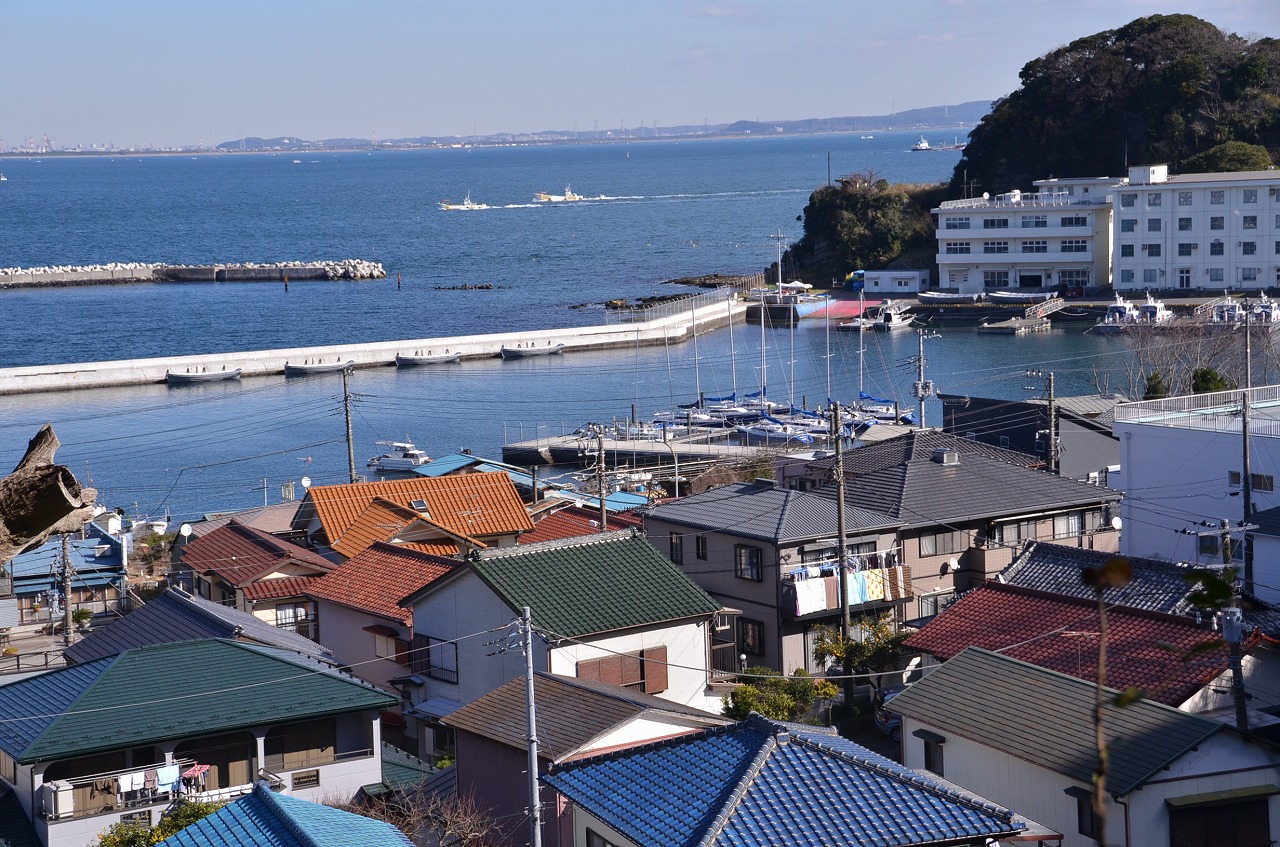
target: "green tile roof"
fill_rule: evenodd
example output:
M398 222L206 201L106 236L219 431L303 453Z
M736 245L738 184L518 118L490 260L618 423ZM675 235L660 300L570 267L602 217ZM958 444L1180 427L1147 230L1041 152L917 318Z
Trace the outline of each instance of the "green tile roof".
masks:
M0 686L0 748L22 764L268 724L394 706L399 699L324 664L289 651L222 639L211 639L139 647L113 656Z
M471 562L475 570L514 611L529 606L535 626L565 636L576 637L714 614L721 606L643 538L628 530L553 542L487 551Z

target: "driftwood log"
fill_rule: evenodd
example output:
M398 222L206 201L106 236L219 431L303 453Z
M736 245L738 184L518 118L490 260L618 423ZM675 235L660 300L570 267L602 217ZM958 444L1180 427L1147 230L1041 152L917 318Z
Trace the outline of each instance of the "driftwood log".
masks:
M67 467L53 464L53 457L60 443L51 425L46 424L29 443L26 453L10 475L0 480L0 565L6 564L20 553L38 546L54 534L78 532L92 517L97 492L91 488L83 488Z

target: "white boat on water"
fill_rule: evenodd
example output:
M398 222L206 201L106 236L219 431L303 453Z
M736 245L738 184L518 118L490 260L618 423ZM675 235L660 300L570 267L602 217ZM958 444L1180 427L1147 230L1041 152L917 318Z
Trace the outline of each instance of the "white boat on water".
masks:
M378 441L375 443L392 448L389 452L372 458L367 462L367 467L380 471L410 471L431 461L430 457L411 442Z
M286 377L300 377L339 372L355 367L355 360L328 362L305 360L301 362L286 362L284 366L284 373Z
M571 187L566 186L564 193L559 195L542 192L535 193L534 200L541 203L554 203L579 201L585 199L582 195L577 194L572 191Z
M1099 334L1117 334L1125 331L1136 323L1137 317L1137 309L1134 304L1117 292L1115 302L1108 306L1103 316L1091 330Z
M924 305L949 304L972 304L980 301L983 295L979 293L973 294L966 294L932 291L921 291L916 294L918 302Z
M735 430L749 443L782 444L813 444L814 436L798 426L777 421L763 420L761 422L736 426Z
M504 360L536 357L560 354L564 351L566 345L562 343L542 347L538 347L531 345L527 347L510 347L503 345L500 349L500 355Z
M912 317L907 312L909 305L906 301L889 301L880 306L878 310L872 318L873 322L872 326L875 331L893 332L911 328L913 321Z
M927 151L932 149L929 142L922 134L916 143L911 146L911 151Z
M1003 305L1033 305L1045 302L1055 297L1056 293L1052 291L1013 291L991 290L984 295L989 303Z
M205 369L188 370L184 372L166 371L165 381L170 385L186 385L234 380L239 380L242 373L240 367L226 371L225 367L219 371L209 371Z
M436 364L453 363L459 362L462 356L460 352L448 352L437 354L430 351L425 355L420 353L414 354L396 354L395 363L398 368L424 366Z
M1174 313L1168 309L1162 301L1157 301L1149 292L1146 296L1146 301L1137 307L1136 325L1145 327L1166 325L1174 319Z
M479 210L492 208L490 206L473 202L469 192L461 203L454 203L447 199L441 200L438 207L442 210Z

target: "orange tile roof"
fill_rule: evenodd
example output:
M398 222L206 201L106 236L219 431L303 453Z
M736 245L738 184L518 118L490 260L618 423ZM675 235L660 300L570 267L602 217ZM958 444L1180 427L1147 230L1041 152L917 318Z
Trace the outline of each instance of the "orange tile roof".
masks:
M451 565L432 559L402 546L376 542L331 573L310 583L308 590L309 595L398 621L407 626L412 622L412 611L396 605L400 599L424 587L453 569Z
M311 584L322 577L318 575L313 576L287 577L261 580L248 585L243 588L245 598L251 602L305 596Z
M506 472L488 472L434 478L418 477L411 479L310 487L307 496L330 542L342 539L377 497L407 509L414 500L423 500L427 505L426 516L434 523L455 535L480 539L528 531L534 528L514 485ZM377 535L370 529L364 529L360 535Z
M234 521L182 546L180 555L182 563L198 573L212 573L231 585L243 586L279 565L292 560L325 573L338 566L316 553L261 531Z
M536 521L534 530L519 537L520 544L541 542L588 535L599 532L599 510L577 506L568 506L545 515ZM609 513L607 517L607 530L618 530L643 526L643 520L636 515L625 513Z

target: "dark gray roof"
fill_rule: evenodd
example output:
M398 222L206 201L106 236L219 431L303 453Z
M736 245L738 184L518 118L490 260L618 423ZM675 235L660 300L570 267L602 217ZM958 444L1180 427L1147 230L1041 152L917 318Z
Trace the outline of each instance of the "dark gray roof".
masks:
M89 635L66 650L65 655L69 663L78 664L113 655L135 647L210 638L233 638L285 649L331 662L334 658L328 649L302 635L272 626L251 614L192 595L178 588L172 588L120 619L92 631Z
M1130 402L1123 394L1113 393L1109 394L1085 395L1055 398L1055 406L1059 414L1096 424L1099 428L1109 430L1114 422L1114 412L1116 404ZM1047 399L1033 398L1026 402L1039 405L1047 405Z
M26 816L23 806L13 790L7 786L0 784L0 842L11 847L41 847L41 842L38 838L32 825Z
M1120 499L1120 493L994 458L981 452L960 453L958 464L946 465L933 461L932 454L916 455L902 463L864 474L847 477L845 503L864 508L876 508L900 520L907 526L919 526L1015 515L1048 510L1086 506Z
M969 647L899 694L893 701L893 710L944 734L951 734L1030 762L1088 785L1096 762L1092 716L1095 688L1092 683L974 647ZM1126 796L1226 725L1143 699L1122 708L1112 706L1114 691L1106 697L1103 726L1110 753L1111 772L1107 787L1112 796Z
M834 536L837 526L835 490L831 485L804 492L776 487L769 481L727 485L651 507L644 514L663 521L702 530L713 530L732 535L776 543L784 543ZM854 506L847 503L845 512L846 534L896 529L902 522L873 509Z
M1025 468L1042 466L1045 461L1036 456L949 434L937 429L911 429L904 435L851 450L844 454L843 462L847 476L860 476L900 465L918 459L929 459L936 449L954 450L963 457L973 455L986 457ZM810 463L811 468L830 469L835 467L835 458L828 457Z
M539 672L535 674L535 695L539 749L543 756L557 762L614 728L646 712L655 712L681 716L701 726L723 725L731 722L698 709L654 696L603 683ZM524 678L509 682L449 715L443 722L460 730L482 736L519 749L527 748L526 696Z
M1275 507L1254 513L1250 522L1256 525L1257 529L1251 533L1255 535L1275 536L1280 537L1280 507Z
M1028 543L1019 556L995 578L999 581L1012 585L1080 598L1094 599L1093 589L1082 581L1082 572L1087 568L1098 568L1120 555L1116 553L1034 541ZM1109 604L1179 615L1194 613L1186 598L1194 587L1183 578L1189 566L1159 559L1131 556L1125 556L1132 570L1132 578L1129 584L1121 588L1109 588L1104 593L1104 598Z

